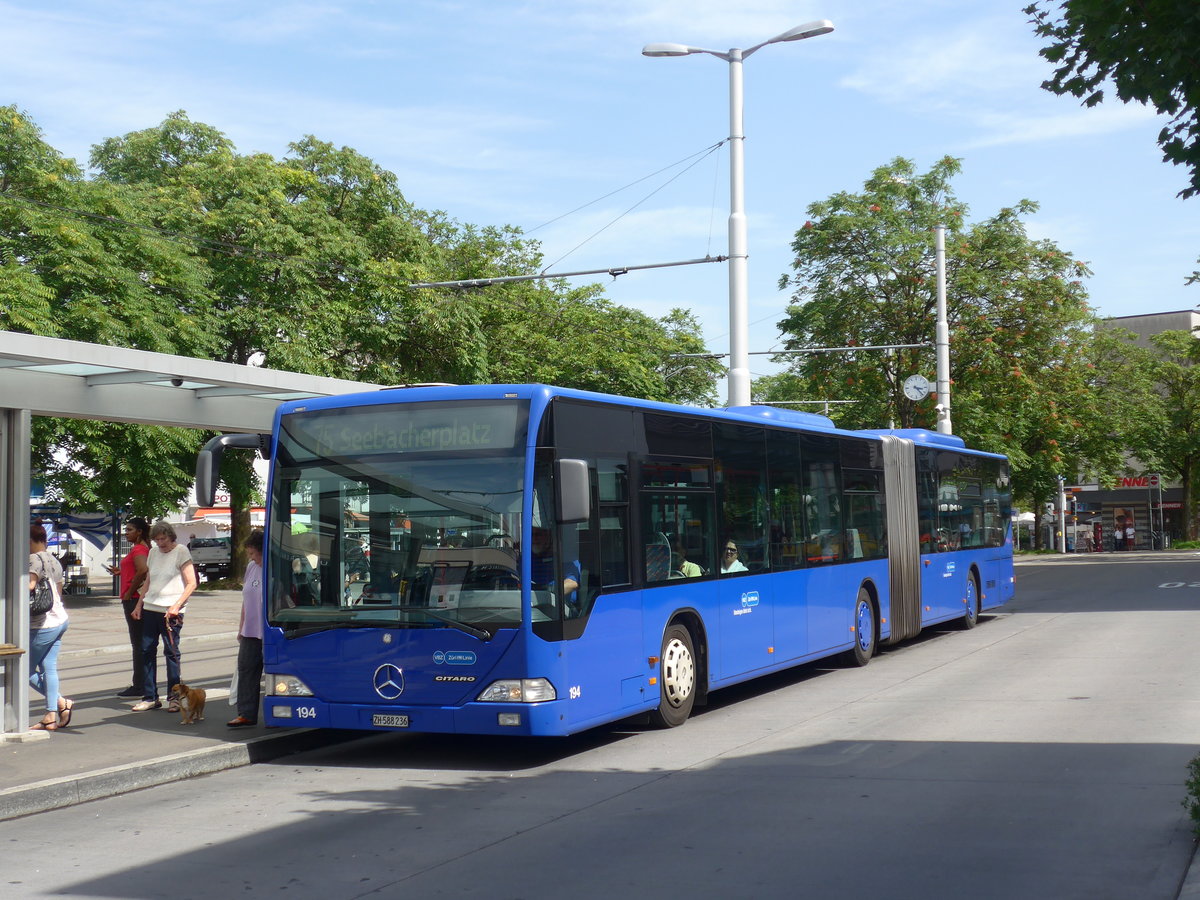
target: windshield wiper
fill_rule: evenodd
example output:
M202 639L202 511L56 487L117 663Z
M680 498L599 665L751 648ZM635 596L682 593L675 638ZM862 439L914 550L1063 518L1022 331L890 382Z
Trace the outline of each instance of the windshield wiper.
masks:
M486 630L439 613L425 607L413 606L405 606L399 608L401 612L414 612L421 613L431 618L484 640L490 640L493 635Z
M275 623L283 628L288 637L293 638L333 630L356 627L353 622L332 620L321 622L295 622Z

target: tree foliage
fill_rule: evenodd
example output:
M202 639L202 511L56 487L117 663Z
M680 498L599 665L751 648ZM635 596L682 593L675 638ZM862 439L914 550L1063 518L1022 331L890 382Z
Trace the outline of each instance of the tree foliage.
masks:
M187 496L192 484L197 446L197 433L187 429L53 418L36 418L32 426L37 476L52 486L54 495L65 500L68 509L111 512L122 508L150 518L173 515ZM37 448L54 448L48 456Z
M240 153L224 133L177 110L158 125L101 141L91 152L92 179L48 145L32 119L14 107L0 107L0 328L384 384L438 381L470 383L538 381L653 399L711 403L720 368L708 361L682 371L671 355L703 350L698 323L683 309L658 320L608 301L599 285L572 286L561 280L511 283L473 292L411 286L418 283L525 275L543 268L540 246L511 227L469 225L410 205L393 175L362 154L309 135L291 144L285 157ZM170 508L186 490L195 449L203 434L64 421L38 425L34 456L54 492L73 507L137 505L143 511ZM233 494L244 505L254 489L237 466L226 473ZM146 472L141 486L126 477L131 466ZM128 456L130 448L145 448L154 459Z
M1200 480L1200 343L1196 336L1186 331L1170 330L1150 337L1151 348L1143 352L1141 369L1154 387L1144 401L1140 426L1131 435L1136 454L1147 470L1161 472L1169 479L1178 479L1182 485L1186 539L1195 540L1199 537L1196 514L1196 490Z
M793 301L780 325L789 349L926 344L924 348L793 355L788 373L756 384L756 394L770 400L854 400L829 410L839 424L854 428L883 426L936 428L936 393L916 403L904 396L901 385L906 376L920 372L934 382L936 298L934 226L945 226L947 313L950 332L952 424L968 444L1010 456L1016 495L1032 503L1053 494L1059 474L1071 479L1086 471L1112 472L1122 467L1121 444L1109 439L1132 404L1107 385L1103 364L1122 349L1112 335L1098 333L1082 282L1088 268L1050 241L1030 239L1021 220L1038 207L1026 199L972 224L966 207L953 193L951 180L960 170L960 161L946 157L921 174L910 160L898 159L875 170L860 193L841 192L808 208L810 219L795 233L793 273L780 283L793 291Z
M1191 0L1143 0L1137 3L1123 3L1110 0L1040 0L1024 8L1039 36L1050 40L1040 54L1056 66L1053 76L1041 86L1057 94L1084 98L1084 104L1090 107L1104 100L1104 84L1111 80L1120 101L1149 104L1170 119L1157 138L1166 160L1190 169L1190 180L1179 196L1187 199L1200 191L1200 73L1195 64L1196 48L1200 41L1200 7Z

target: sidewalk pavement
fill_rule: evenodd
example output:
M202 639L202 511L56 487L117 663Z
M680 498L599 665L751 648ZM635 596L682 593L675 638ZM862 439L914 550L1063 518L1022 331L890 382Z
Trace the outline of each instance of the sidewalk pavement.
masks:
M67 595L69 621L59 658L61 692L76 703L69 728L53 732L37 731L5 736L0 746L0 821L269 759L366 734L295 729L268 729L261 725L230 730L225 723L237 713L228 701L230 680L236 663L241 591L200 591L190 600L181 637L183 681L207 691L205 718L196 725L182 725L178 715L159 710L132 712L136 699L117 699L116 694L131 683L132 656L120 600L110 595ZM45 710L42 696L31 691L30 724L39 721ZM165 665L160 652L158 674L165 679Z

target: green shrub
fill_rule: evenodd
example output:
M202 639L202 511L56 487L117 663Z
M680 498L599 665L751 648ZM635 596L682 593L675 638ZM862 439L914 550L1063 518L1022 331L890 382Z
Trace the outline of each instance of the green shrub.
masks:
M1200 541L1179 541L1172 545L1174 549L1200 549Z
M1189 776L1185 784L1187 795L1181 803L1188 812L1193 824L1193 832L1195 836L1200 837L1200 755L1190 761L1187 767Z

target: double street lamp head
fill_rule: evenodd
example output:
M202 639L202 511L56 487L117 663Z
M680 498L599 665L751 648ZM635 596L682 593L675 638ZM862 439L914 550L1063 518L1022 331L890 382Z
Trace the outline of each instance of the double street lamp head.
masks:
M803 40L832 32L835 28L830 20L822 19L794 27L746 50L738 51L740 58L744 58L764 46L770 44ZM659 42L646 45L641 52L646 57L675 57L701 53L705 53L729 60L732 52L725 52L668 42Z

